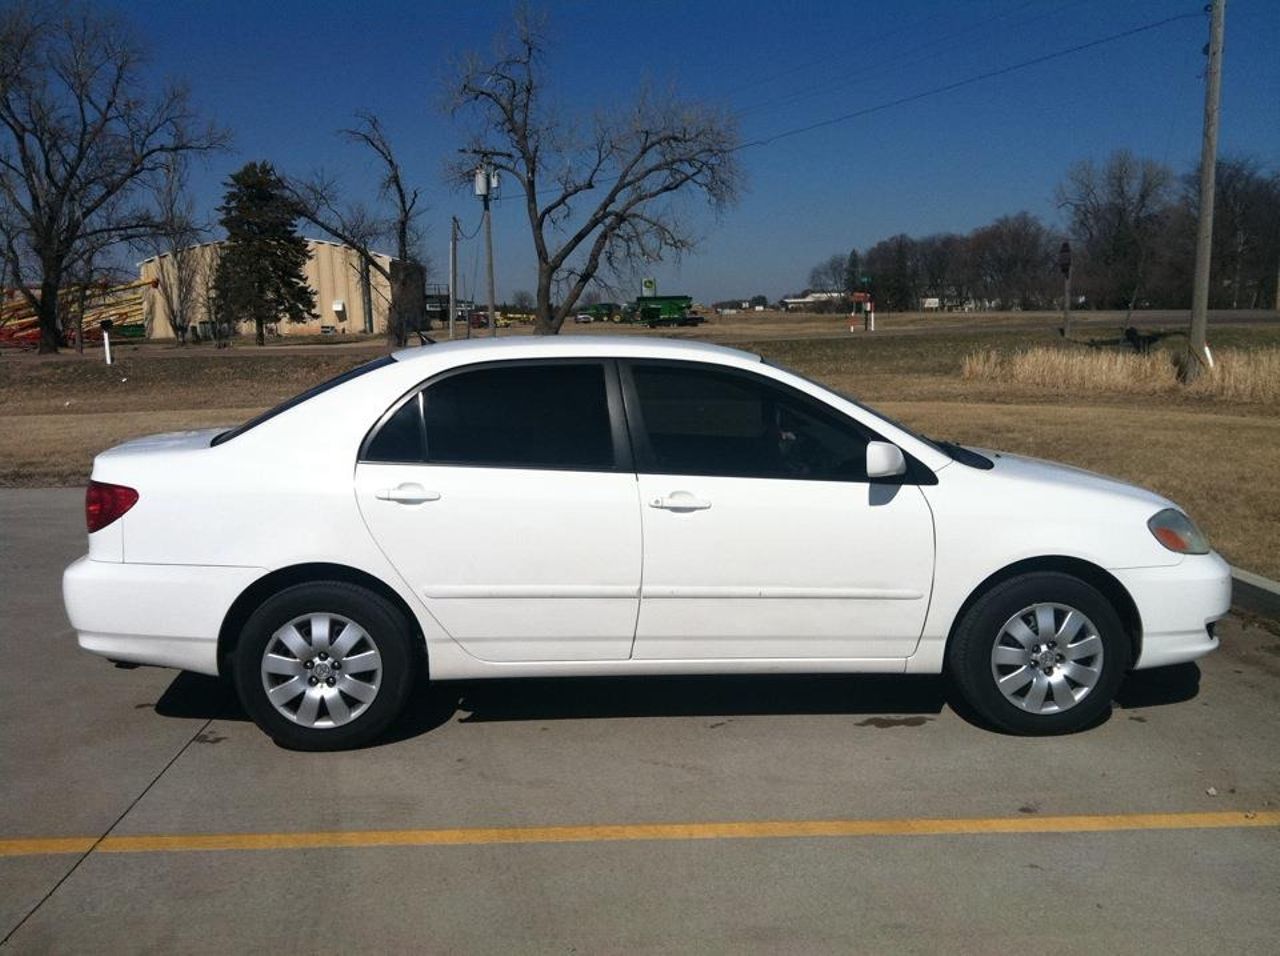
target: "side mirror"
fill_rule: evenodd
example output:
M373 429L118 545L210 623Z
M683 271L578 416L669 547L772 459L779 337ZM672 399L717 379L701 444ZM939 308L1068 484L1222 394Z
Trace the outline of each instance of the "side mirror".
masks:
M906 474L906 462L902 450L892 443L879 441L873 441L868 443L866 450L866 474L869 479L891 477Z

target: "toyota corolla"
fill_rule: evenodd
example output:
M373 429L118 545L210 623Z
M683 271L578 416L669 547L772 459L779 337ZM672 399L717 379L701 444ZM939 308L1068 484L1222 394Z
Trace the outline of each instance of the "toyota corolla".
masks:
M753 354L708 345L597 336L431 344L362 365L236 428L162 435L130 442L98 455L87 492L88 553L64 572L64 598L81 647L113 660L173 667L233 679L247 713L282 746L320 750L357 746L376 738L403 708L415 680L533 676L767 673L948 673L970 706L991 725L1019 734L1057 734L1089 727L1106 712L1126 672L1193 660L1216 648L1213 625L1230 607L1230 569L1176 504L1140 488L1061 465L934 441Z

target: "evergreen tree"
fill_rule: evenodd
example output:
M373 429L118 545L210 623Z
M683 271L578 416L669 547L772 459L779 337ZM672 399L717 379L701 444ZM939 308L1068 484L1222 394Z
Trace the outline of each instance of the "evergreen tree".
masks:
M284 320L298 323L314 317L314 291L307 285L303 269L310 256L306 241L295 232L296 212L282 181L269 162L250 162L230 177L223 204L217 208L228 237L219 257L215 279L216 320L224 325L251 320L255 324L257 345L264 344L264 325Z
M848 293L853 293L862 289L861 271L862 267L859 251L855 248L849 252L845 265L843 290Z

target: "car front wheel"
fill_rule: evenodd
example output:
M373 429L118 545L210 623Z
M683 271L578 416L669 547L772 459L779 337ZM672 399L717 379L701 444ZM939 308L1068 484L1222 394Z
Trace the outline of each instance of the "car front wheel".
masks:
M235 653L235 681L242 704L257 725L282 746L302 750L338 750L361 746L377 738L403 709L415 670L411 629L398 610L370 590L342 582L314 582L287 588L266 601L247 620Z
M967 703L992 724L1011 733L1034 735L1066 734L1089 727L1108 710L1129 665L1129 641L1119 617L1108 600L1088 583L1064 573L1042 572L1023 575L998 584L971 606L957 627L949 655L949 671Z

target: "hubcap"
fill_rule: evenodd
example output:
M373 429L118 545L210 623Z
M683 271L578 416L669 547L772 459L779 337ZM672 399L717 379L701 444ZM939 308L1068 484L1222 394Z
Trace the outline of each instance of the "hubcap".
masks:
M318 612L297 617L274 632L267 644L261 663L261 678L267 697L279 713L295 723L317 729L328 729L341 726L359 717L377 696L382 674L381 658L374 640L360 625L340 615Z
M1007 700L1029 713L1044 715L1062 712L1076 705L1089 694L1103 672L1103 643L1093 622L1079 610L1057 603L1039 603L1023 609L1009 619L999 631L991 652L991 670L997 686Z

